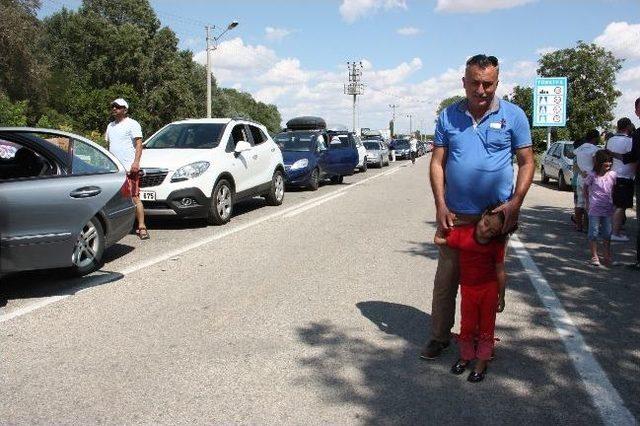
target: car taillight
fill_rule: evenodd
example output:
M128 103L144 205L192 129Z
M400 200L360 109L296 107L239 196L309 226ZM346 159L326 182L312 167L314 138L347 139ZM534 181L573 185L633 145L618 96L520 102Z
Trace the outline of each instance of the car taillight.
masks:
M132 197L129 184L127 179L126 177L120 189L120 192L122 196L126 198L130 198Z

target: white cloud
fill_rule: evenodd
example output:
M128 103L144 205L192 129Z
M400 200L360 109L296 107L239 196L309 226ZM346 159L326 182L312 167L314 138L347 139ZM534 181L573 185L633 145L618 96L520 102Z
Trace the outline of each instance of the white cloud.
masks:
M640 88L640 66L635 66L637 67L630 68L623 71L618 75L618 83L636 83Z
M267 40L272 41L280 41L292 33L290 30L282 28L266 27L265 30L265 36Z
M406 36L411 36L419 34L423 31L419 29L414 27L402 27L404 28L399 28L397 31L398 34Z
M250 45L245 45L241 37L222 42L218 45L217 49L211 52L212 72L220 83L227 86L236 83L238 79L237 76L256 76L266 72L278 61L278 57L273 50L261 45L254 46ZM194 61L206 66L206 51L200 51L194 55Z
M483 13L498 9L508 9L520 6L537 1L538 0L437 0L436 11L440 12L457 13Z
M536 62L526 61L517 61L512 65L508 67L502 67L500 74L501 80L509 80L513 79L522 80L533 80L537 74L536 69L537 71L538 65Z
M283 84L302 83L307 81L310 77L310 73L303 71L300 67L300 60L288 58L279 61L270 69L266 73L259 77L259 81L274 84Z
M541 56L546 54L554 52L558 50L559 50L559 48L551 46L546 47L538 48L536 51L537 54Z
M608 25L603 33L594 40L595 43L613 52L616 57L628 59L640 59L640 24L630 24L626 22L613 22Z
M360 18L378 10L378 9L383 8L387 10L396 8L407 9L406 0L343 0L343 1L339 9L340 13L345 21L349 23L353 23Z
M268 86L263 88L262 88L255 92L254 95L257 100L269 104L273 103L277 98L285 94L291 90L287 87L277 86Z

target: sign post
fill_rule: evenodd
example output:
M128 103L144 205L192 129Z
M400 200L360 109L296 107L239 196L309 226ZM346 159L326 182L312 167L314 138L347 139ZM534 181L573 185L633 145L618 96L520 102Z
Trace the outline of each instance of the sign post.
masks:
M536 78L533 93L533 127L548 127L547 138L547 149L549 148L551 140L551 127L562 127L566 126L567 82L567 77L540 77Z

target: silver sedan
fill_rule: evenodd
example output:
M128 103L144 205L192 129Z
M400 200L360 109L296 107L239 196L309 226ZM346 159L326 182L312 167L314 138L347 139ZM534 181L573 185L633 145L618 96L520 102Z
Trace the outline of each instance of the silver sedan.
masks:
M364 140L363 143L367 151L367 163L372 165L376 165L380 168L386 165L389 166L389 152L386 146L382 142L375 140Z
M126 171L116 158L104 148L81 136L61 131L33 128L0 128L0 260L0 274L29 270L68 267L75 275L85 275L99 268L105 248L121 239L132 229L135 211L132 201L124 187Z

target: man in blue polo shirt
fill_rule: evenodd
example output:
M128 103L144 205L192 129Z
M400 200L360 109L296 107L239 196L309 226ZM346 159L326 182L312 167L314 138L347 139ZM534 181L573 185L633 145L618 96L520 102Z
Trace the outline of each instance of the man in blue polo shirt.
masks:
M436 124L434 148L430 165L430 180L435 201L437 226L446 230L456 225L477 222L483 211L492 205L501 204L496 210L504 211L505 216L504 233L516 224L521 206L532 181L535 167L528 119L520 107L494 96L498 83L499 65L496 56L476 55L467 60L463 84L467 98L443 110ZM424 359L434 359L448 346L454 321L457 290L459 278L458 255L456 250L441 246L433 291L431 329L431 339L419 356ZM514 189L512 158L515 153L518 164L518 172Z

